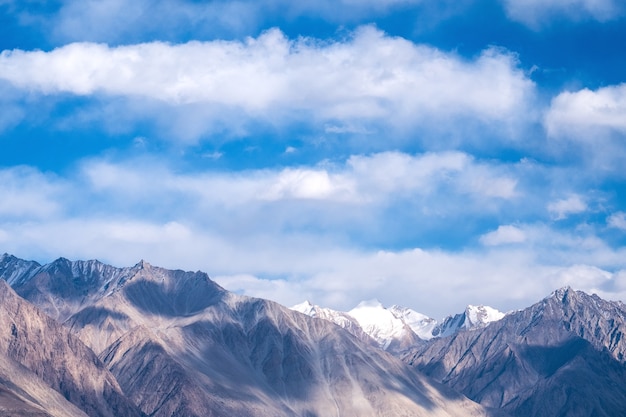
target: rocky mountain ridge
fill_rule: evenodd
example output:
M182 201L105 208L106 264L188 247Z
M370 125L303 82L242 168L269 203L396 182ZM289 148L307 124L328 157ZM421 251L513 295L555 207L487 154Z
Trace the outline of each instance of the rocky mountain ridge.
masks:
M613 416L626 414L626 380L625 353L626 309L622 303L609 301L569 288L562 288L530 307L510 314L486 327L472 332L458 332L447 338L434 339L429 345L417 346L403 359L418 369L484 405L504 410L514 416L545 415L590 416Z
M130 268L112 268L96 261L72 262L62 258L48 265L28 264L5 255L0 260L0 277L11 280L16 292L58 321L95 353L94 358L105 366L130 402L148 416L175 416L348 416L486 416L494 414L445 386L434 383L398 359L357 338L334 324L298 313L270 301L240 296L227 292L201 272L171 271L142 262Z
M240 296L226 291L201 272L172 271L141 262L129 268L115 268L96 261L74 262L62 258L46 266L4 255L0 257L0 277L14 285L12 289L1 282L0 324L6 329L0 334L0 416L150 415L155 416L355 416L566 416L583 417L626 415L626 306L565 287L531 306L505 315L485 307L470 307L440 324L412 310L395 306L387 309L375 301L366 302L347 314L304 303L295 312L271 301ZM406 344L386 344L386 337L402 335L407 329L414 334L429 328L431 339L405 339ZM128 412L111 411L116 407L128 407ZM437 327L446 330L432 335ZM35 305L19 297L14 290Z

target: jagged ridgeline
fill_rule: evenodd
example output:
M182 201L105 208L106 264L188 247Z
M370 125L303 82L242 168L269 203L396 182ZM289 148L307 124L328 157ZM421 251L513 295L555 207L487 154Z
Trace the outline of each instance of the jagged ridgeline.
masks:
M564 287L532 306L504 315L486 306L472 306L439 322L417 312L398 306L386 308L374 301L365 302L346 313L304 303L290 310L274 302L231 294L200 272L171 271L141 262L130 268L117 268L95 261L71 261L63 259L44 265L6 255L0 256L0 277L13 288L0 281L0 416L405 416L552 416L609 417L626 415L625 305Z
M203 273L165 270L142 262L130 268L115 268L96 261L71 261L62 258L47 265L22 260L6 254L0 257L0 277L12 286L0 283L3 301L0 307L3 332L0 341L0 415L59 416L248 416L485 416L498 415L444 385L434 382L410 365L328 321L309 317L270 301L235 295L223 289Z
M484 405L505 410L514 416L581 416L606 417L626 415L626 378L624 334L626 330L626 307L623 303L604 301L597 296L564 288L526 309L514 312L482 329L456 333L448 338L434 339L428 344L417 346L402 359L428 375Z
M365 339L402 359L429 376L486 406L505 411L513 416L607 416L626 415L626 381L624 349L625 307L621 302L609 302L565 287L529 308L504 315L491 307L469 305L463 313L449 316L440 322L410 309L396 306L386 308L376 301L363 302L350 312L340 312L306 303L292 307L306 314L332 321L360 338Z

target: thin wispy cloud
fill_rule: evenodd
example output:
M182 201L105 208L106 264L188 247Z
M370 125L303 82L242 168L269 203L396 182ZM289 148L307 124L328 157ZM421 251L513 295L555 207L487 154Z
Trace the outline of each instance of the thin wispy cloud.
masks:
M510 18L528 25L534 29L539 29L543 26L548 25L555 20L559 21L564 19L577 21L584 20L596 20L601 22L613 20L623 16L626 11L623 3L618 0L503 0L506 11Z

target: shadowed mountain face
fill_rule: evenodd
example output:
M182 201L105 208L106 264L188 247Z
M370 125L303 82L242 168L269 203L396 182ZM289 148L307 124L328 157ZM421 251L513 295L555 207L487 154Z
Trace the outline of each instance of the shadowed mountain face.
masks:
M11 273L16 291L60 321L94 351L115 377L125 394L149 416L356 416L487 416L485 409L446 387L435 385L418 372L387 353L363 343L346 331L331 323L306 316L269 301L239 296L226 292L204 274L160 269L143 262L131 268L117 269L95 262L71 262L61 259L51 264L23 270L23 275Z
M418 369L486 406L500 408L516 416L607 416L626 415L626 368L624 364L626 346L623 336L626 329L626 310L622 303L610 302L570 289L562 289L527 309L512 313L483 329L458 333L448 338L436 339L403 358Z
M143 414L124 396L116 380L91 350L65 328L14 293L12 289L4 282L0 280L0 321L3 327L0 337L0 414L13 415L96 416L110 417L122 415L139 417Z

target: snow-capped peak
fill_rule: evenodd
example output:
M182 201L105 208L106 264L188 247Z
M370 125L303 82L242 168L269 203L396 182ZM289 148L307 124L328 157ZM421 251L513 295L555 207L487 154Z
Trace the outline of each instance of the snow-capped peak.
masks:
M291 307L291 310L297 311L312 317L316 317L317 315L317 310L321 308L319 307L314 305L307 300Z
M387 309L377 300L368 300L360 303L353 309L348 312L349 315L355 318L364 331L377 341L383 349L387 349L394 339L401 339L407 336L409 330L403 320L395 316L391 311Z
M436 320L409 308L394 305L388 309L394 314L394 316L406 323L417 336L424 340L429 340L434 337L432 333L437 324L438 324Z
M468 305L465 312L466 316L466 327L471 329L476 328L484 327L488 324L492 322L497 321L504 317L504 313L501 312L491 307L487 306L480 305L478 306Z
M463 313L457 314L453 316L449 316L444 319L442 323L436 326L433 331L434 337L445 337L453 334L461 330L471 330L486 327L489 323L500 320L505 314L491 307L482 305L476 306L472 305L468 305Z
M468 305L464 312L453 316L448 316L440 323L436 320L412 309L395 305L386 309L379 300L373 299L360 302L356 307L346 313L318 306L306 301L291 308L307 315L330 321L346 329L356 336L362 338L366 335L375 340L378 345L385 350L400 351L413 344L437 337L443 337L451 335L461 330L470 330L484 327L490 323L501 319L505 315L492 307Z
M331 322L345 329L358 338L368 343L373 343L373 342L369 335L365 333L361 326L356 319L347 313L325 308L315 305L308 301L292 306L291 309L315 318L323 319Z

